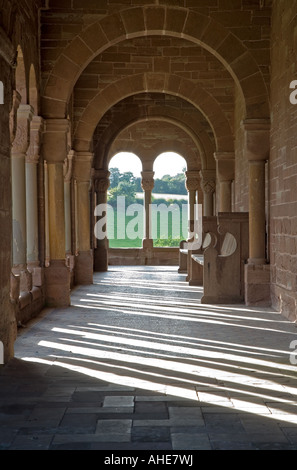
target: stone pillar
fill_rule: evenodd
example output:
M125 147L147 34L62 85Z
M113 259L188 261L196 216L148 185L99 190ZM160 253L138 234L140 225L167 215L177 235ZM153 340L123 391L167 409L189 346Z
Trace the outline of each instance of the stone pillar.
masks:
M96 168L93 172L93 179L94 191L96 195L96 205L107 205L107 191L109 187L110 183L109 177L111 173L107 170L102 169L96 170ZM96 247L94 251L94 270L97 272L104 272L108 270L108 241L107 236L102 239L97 239ZM103 212L101 217L106 217L106 211ZM97 221L99 220L97 217Z
M27 239L27 261L28 269L32 274L32 278L33 286L41 287L41 274L39 254L39 228L38 205L38 179L37 168L39 163L41 142L43 127L43 119L38 116L34 116L31 122L30 135L30 144L26 158L26 201Z
M93 254L91 250L90 217L90 191L91 169L93 157L93 154L88 152L77 152L74 159L74 176L77 186L77 242L78 254L75 261L75 280L76 284L93 284Z
M17 114L17 125L15 137L12 146L11 158L12 170L12 202L13 224L13 265L12 270L13 274L20 277L20 290L26 292L32 290L32 277L27 268L27 238L26 193L26 154L29 146L30 138L30 122L33 116L33 111L30 105L20 105Z
M70 271L66 264L65 229L64 188L64 162L67 157L67 134L69 125L67 119L50 119L45 122L45 129L43 145L44 157L47 163L48 195L48 217L49 239L50 264L45 270L46 292L46 305L53 307L63 307L70 304Z
M152 191L154 187L154 171L144 171L141 173L142 177L141 185L144 192L144 230L143 249L152 249L153 247L152 231L151 222L151 205Z
M232 212L232 183L234 179L235 175L235 163L234 154L225 152L227 153L215 153L216 164L217 168L217 175L219 183L220 192L219 197L219 212Z
M249 166L249 258L248 263L245 267L245 299L247 305L270 305L270 276L269 267L266 262L266 232L265 209L265 166L266 162L269 158L270 142L270 123L265 120L248 120L243 123L245 134L245 146L244 150Z
M188 205L189 209L188 216L188 225L189 235L188 240L189 242L192 238L195 228L195 204L197 204L197 193L199 188L200 178L199 171L187 171L186 174L186 188L188 192Z
M216 179L215 170L201 170L200 174L201 178L201 185L203 193L203 216L214 216L214 207L213 200L216 187Z
M72 255L72 247L71 224L71 183L72 177L73 161L75 152L72 149L68 154L68 155L64 162L64 201L65 223L65 246L66 256L68 257Z

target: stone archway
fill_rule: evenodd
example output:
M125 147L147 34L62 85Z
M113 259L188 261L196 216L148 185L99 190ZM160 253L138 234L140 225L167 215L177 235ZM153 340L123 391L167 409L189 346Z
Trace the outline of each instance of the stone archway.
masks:
M217 102L208 92L198 85L192 86L191 82L185 79L179 77L161 73L148 73L146 74L140 74L122 79L106 87L102 93L98 93L89 104L82 115L76 130L74 138L74 146L77 151L85 151L89 150L91 145L93 134L97 124L106 112L114 105L126 97L146 92L158 92L170 94L178 96L191 103L202 112L212 128L216 142L216 150L219 152L234 151L233 135L229 123Z
M91 61L95 57L109 47L126 39L150 35L165 35L184 38L204 47L218 58L230 72L244 97L246 115L247 119L263 118L269 116L269 104L268 91L261 72L254 58L242 42L226 28L214 20L202 14L194 12L184 8L161 6L147 6L130 8L108 16L89 26L73 39L58 58L48 78L43 96L43 115L47 118L65 118L67 114L67 105L76 81L84 69Z

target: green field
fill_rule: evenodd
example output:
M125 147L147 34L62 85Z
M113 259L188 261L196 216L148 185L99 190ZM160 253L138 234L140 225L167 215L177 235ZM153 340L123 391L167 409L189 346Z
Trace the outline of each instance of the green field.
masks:
M107 213L107 232L109 240L109 246L112 248L141 248L144 235L144 224L142 214L135 213L134 216L118 214L117 209L109 209ZM152 233L154 242L154 246L159 247L173 246L178 247L181 240L187 235L183 232L187 226L187 221L184 213L176 208L173 216L170 211L161 213L155 212L152 213Z

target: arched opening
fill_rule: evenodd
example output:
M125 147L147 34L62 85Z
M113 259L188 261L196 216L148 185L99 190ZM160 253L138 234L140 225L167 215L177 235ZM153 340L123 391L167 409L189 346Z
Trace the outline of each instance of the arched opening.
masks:
M112 157L109 164L110 178L110 184L107 196L107 231L110 248L139 248L142 246L143 232L143 200L141 184L141 179L142 163L138 156L133 153L127 152L120 152Z
M182 156L174 152L166 152L161 154L155 159L154 166L154 188L152 192L152 234L153 242L155 247L178 247L181 241L187 237L188 223L188 214L187 191L185 185L185 173L187 169L187 162Z

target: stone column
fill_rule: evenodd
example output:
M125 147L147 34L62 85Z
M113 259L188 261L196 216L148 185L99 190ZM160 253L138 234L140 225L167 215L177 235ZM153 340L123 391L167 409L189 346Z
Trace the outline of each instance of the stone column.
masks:
M220 192L219 197L219 212L232 212L232 183L234 179L235 175L235 163L234 154L230 153L224 153L215 153L216 164L217 168L217 175L219 183Z
M50 266L45 269L46 291L46 305L53 307L62 307L70 304L70 271L66 264L65 229L64 188L64 162L67 157L67 136L69 124L67 119L50 119L45 122L45 129L43 146L44 158L47 163L48 191L48 211L49 233Z
M75 261L75 280L76 284L93 284L93 254L91 250L90 217L90 192L91 170L93 154L88 152L77 152L74 159L74 177L77 184L77 242L78 254Z
M200 176L199 171L189 171L185 173L186 175L186 188L188 192L188 205L189 209L188 216L188 230L189 232L188 241L191 241L195 228L195 204L197 204L197 194L199 187L200 180Z
M15 276L20 276L20 290L26 292L32 290L32 277L27 268L27 233L26 188L26 154L29 146L30 138L30 122L33 116L33 111L30 105L20 105L17 114L17 124L15 137L12 146L11 158L12 170L12 202L13 224L13 264L12 271Z
M111 173L107 170L101 169L98 170L94 169L93 172L93 179L94 191L96 195L96 205L107 205L107 191L109 187L110 183L109 177ZM97 272L104 272L108 270L108 241L107 236L102 239L97 239L96 247L94 251L94 270ZM106 211L103 211L101 218L106 217ZM97 216L97 222L99 219Z
M243 123L245 134L245 146L244 150L249 166L249 258L248 263L245 268L245 296L246 304L251 305L270 305L270 272L269 267L266 262L266 232L265 209L265 166L266 162L269 158L270 144L270 123L266 120L248 120Z
M65 222L65 245L66 255L68 259L72 254L72 248L71 225L71 185L73 165L73 161L75 152L72 149L68 154L64 162L64 200Z
M43 119L38 116L34 116L31 122L30 135L30 144L26 158L26 207L27 211L26 215L27 223L27 260L28 270L32 273L33 281L33 285L39 287L41 284L41 277L39 253L39 228L38 205L38 176L37 171L40 155L40 151L43 128Z
M151 205L152 191L154 187L154 171L144 171L141 173L142 177L141 185L144 192L144 230L143 249L152 249L153 247L152 231L151 222Z
M201 178L201 185L203 193L203 216L214 216L214 208L213 199L216 187L216 179L215 170L201 170L200 174Z

